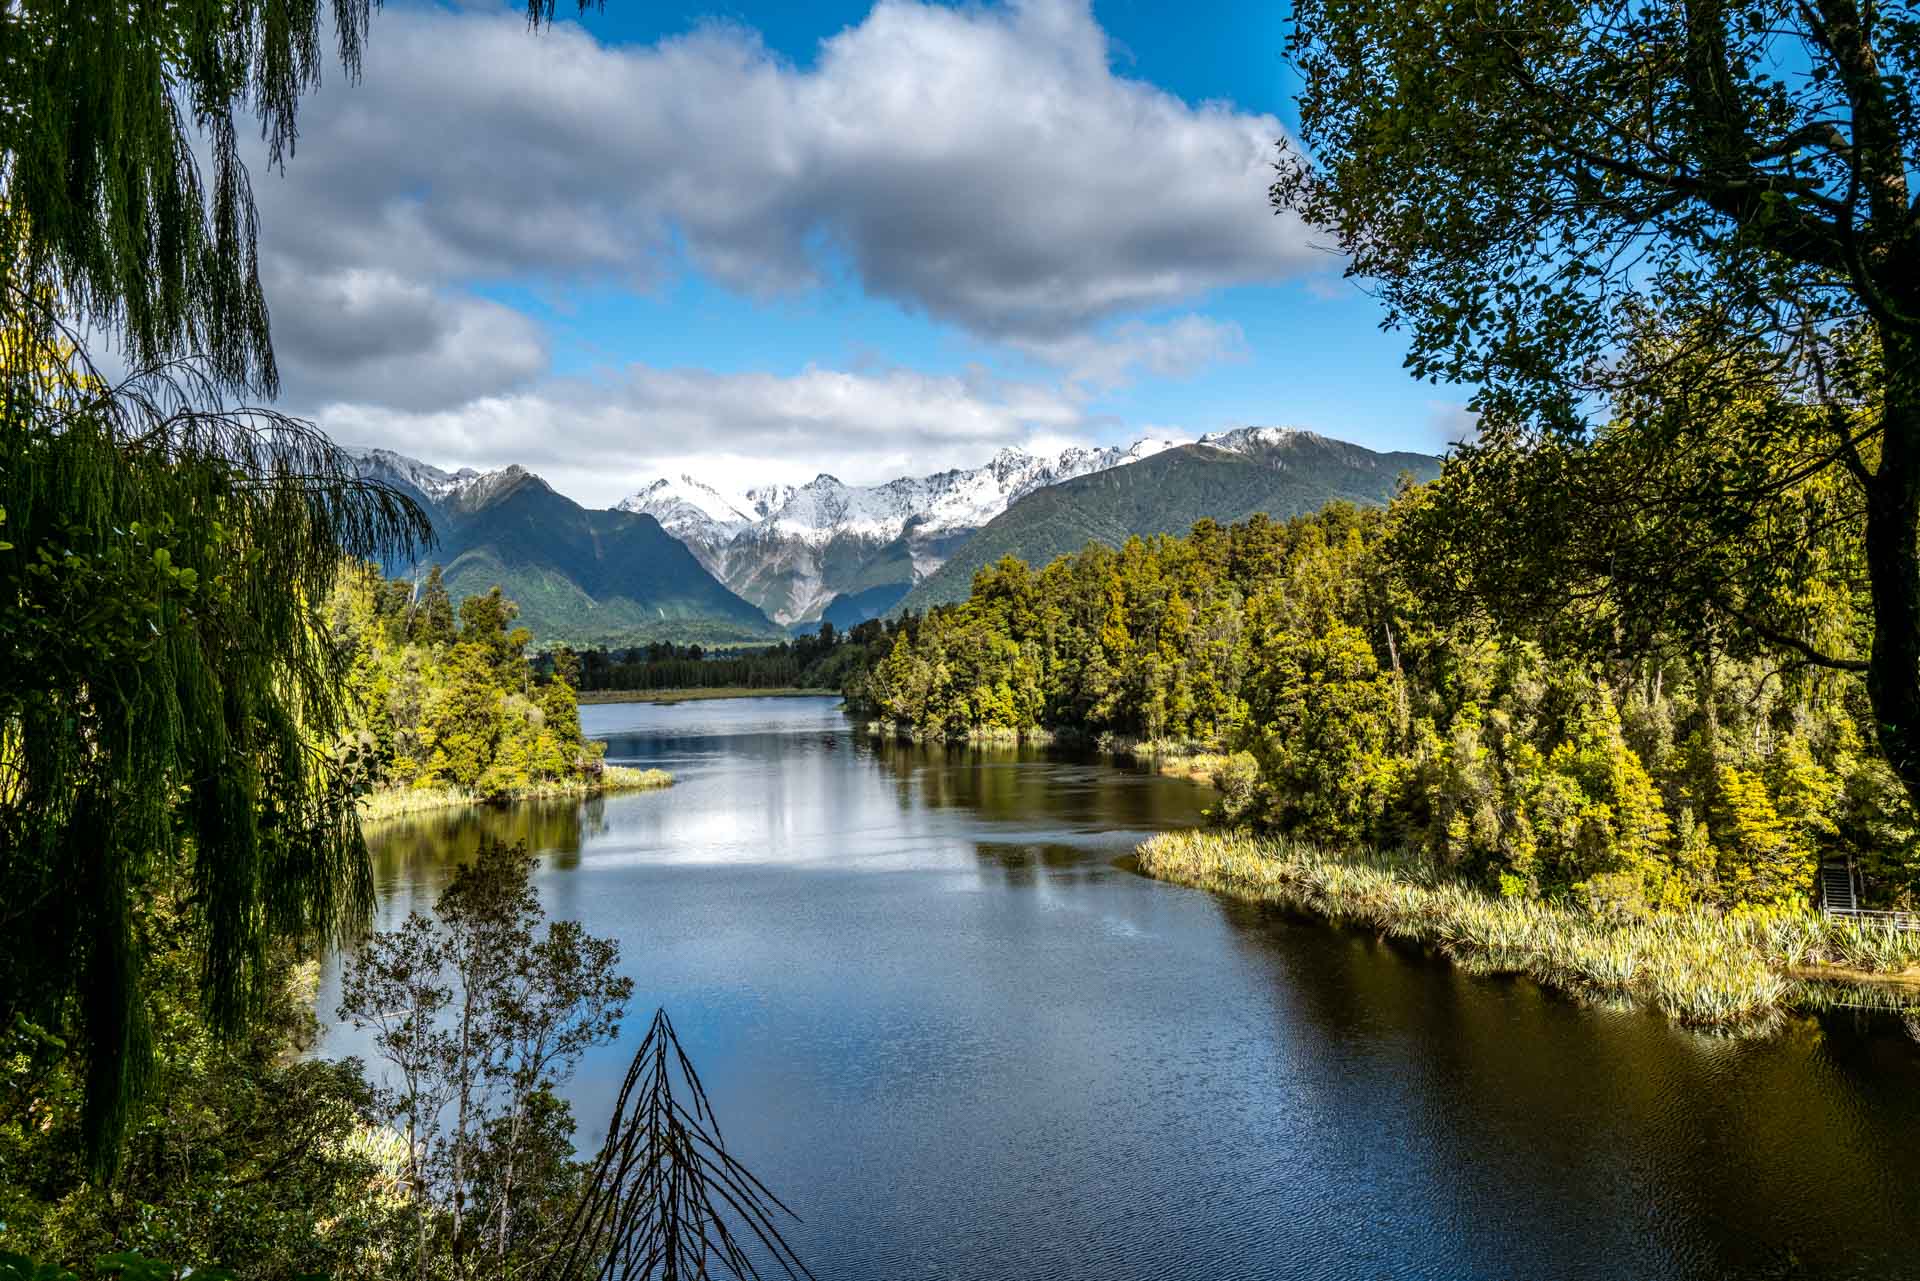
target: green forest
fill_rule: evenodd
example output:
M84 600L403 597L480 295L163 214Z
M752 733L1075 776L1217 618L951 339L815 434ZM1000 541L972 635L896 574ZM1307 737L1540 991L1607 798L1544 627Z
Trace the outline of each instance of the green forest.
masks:
M594 649L578 652L578 690L585 693L694 689L838 689L861 664L866 644L901 624L871 620L841 634L831 622L775 646L742 649L708 650L697 644L679 645L663 642L621 650ZM562 661L558 652L550 660Z
M333 752L344 782L360 794L363 811L377 816L448 803L516 800L544 794L666 785L666 775L602 765L603 745L582 738L576 692L582 664L563 648L537 669L528 652L530 632L515 625L517 606L498 589L465 598L455 611L437 566L419 583L385 579L369 564L343 576L321 611L342 666L349 716Z
M1823 855L1856 857L1884 902L1907 904L1913 891L1913 816L1900 786L1862 728L1872 715L1858 678L1703 651L1611 659L1444 617L1422 600L1414 556L1444 500L1415 488L1386 513L1341 505L1284 523L1257 518L1228 528L1203 521L1189 536L1131 540L1117 552L1096 545L1035 572L1011 558L979 574L965 604L933 610L848 688L850 702L884 723L943 738L1042 731L1240 755L1219 765L1219 818L1338 844L1420 848L1447 869L1504 896L1569 897L1604 907L1796 907L1812 901L1815 869Z

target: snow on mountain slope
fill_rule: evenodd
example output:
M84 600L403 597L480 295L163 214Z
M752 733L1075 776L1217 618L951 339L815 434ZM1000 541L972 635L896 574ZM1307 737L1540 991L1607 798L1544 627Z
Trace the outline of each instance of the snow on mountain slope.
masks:
M748 524L820 545L842 535L884 540L900 537L910 523L927 532L977 528L1035 489L1068 479L1132 462L1185 442L1145 439L1125 448L1071 448L1055 456L1034 456L1017 449L1003 449L985 466L893 480L873 486L850 486L825 473L798 487L774 485L747 491L742 499L729 499L691 476L657 481L619 504L622 509L649 512L672 532L680 533L664 514L695 506L726 541L738 536Z
M617 504L617 509L651 515L670 533L684 541L694 540L715 545L724 542L759 518L753 499L745 495L730 497L689 475L658 479L639 492Z
M455 496L492 473L480 473L471 468L464 468L451 473L388 449L346 447L342 451L365 468L373 469L377 473L382 470L412 486L436 502Z
M729 586L784 624L813 617L839 593L869 590L885 583L911 584L935 570L958 542L1033 490L1136 461L1185 442L1150 438L1125 447L1071 448L1051 457L1005 448L982 467L900 478L870 486L851 486L825 473L800 486L769 485L733 498L689 475L656 481L620 504L623 509L650 513Z
M1287 445L1301 439L1318 441L1326 439L1305 429L1285 426L1269 427L1248 426L1202 435L1196 443L1238 453L1247 453Z

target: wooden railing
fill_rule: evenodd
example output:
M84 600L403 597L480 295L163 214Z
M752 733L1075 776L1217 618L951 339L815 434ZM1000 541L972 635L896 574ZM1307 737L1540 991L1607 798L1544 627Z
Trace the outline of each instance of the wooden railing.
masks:
M1827 916L1851 921L1863 925L1878 926L1898 931L1920 931L1920 914L1907 912L1855 909L1829 908L1823 909Z

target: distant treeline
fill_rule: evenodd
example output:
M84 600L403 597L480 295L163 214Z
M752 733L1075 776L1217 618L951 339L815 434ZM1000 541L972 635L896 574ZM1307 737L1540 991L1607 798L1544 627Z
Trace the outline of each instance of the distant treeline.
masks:
M580 691L641 691L724 688L769 689L806 688L840 689L850 676L867 668L870 648L882 653L912 620L869 620L844 633L824 622L818 632L765 648L710 650L696 644L682 646L661 642L624 649L596 649L577 653ZM557 656L542 655L542 666L551 666Z

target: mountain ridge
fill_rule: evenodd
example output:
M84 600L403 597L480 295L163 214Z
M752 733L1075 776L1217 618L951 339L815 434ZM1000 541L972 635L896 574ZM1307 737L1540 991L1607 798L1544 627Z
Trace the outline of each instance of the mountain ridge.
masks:
M974 571L1008 553L1038 565L1093 540L1116 545L1132 534L1182 532L1202 516L1229 522L1262 510L1280 518L1316 508L1333 499L1384 503L1403 469L1422 479L1437 473L1439 458L1408 452L1381 453L1297 427L1243 426L1183 442L1149 436L1125 446L1075 447L1045 456L1004 448L983 464L857 487L823 471L806 483L723 489L689 474L658 478L610 509L584 509L522 466L447 471L388 449L349 450L365 470L410 491L428 510L441 537L443 571L456 597L498 584L522 604L524 618L542 642L623 645L653 639L754 643L831 620L837 625L963 598Z
M691 551L649 515L612 509L586 509L552 488L544 479L517 464L485 472L464 469L451 473L389 450L348 450L364 474L391 483L421 504L434 526L437 544L411 565L387 565L388 572L416 575L436 563L455 602L498 586L520 606L520 618L541 645L624 646L654 638L744 643L779 640L781 633L757 608L730 591L701 566Z
M1128 464L1180 443L1148 437L1126 446L1069 448L1048 456L1004 447L982 466L895 478L873 485L848 485L825 471L799 486L766 486L731 495L689 474L655 480L617 505L619 509L653 515L729 588L761 607L774 621L789 625L816 619L836 599L896 583L908 587L935 571L954 547L1021 497L1067 479Z
M1213 434L1126 466L1076 478L1026 495L960 545L937 571L920 580L888 613L922 612L930 606L965 600L976 571L1010 554L1037 568L1092 541L1117 546L1133 535L1184 533L1203 517L1229 524L1261 512L1279 519L1307 513L1335 500L1380 504L1390 500L1403 470L1424 481L1438 474L1440 458L1403 451L1381 453L1298 428L1244 427Z

